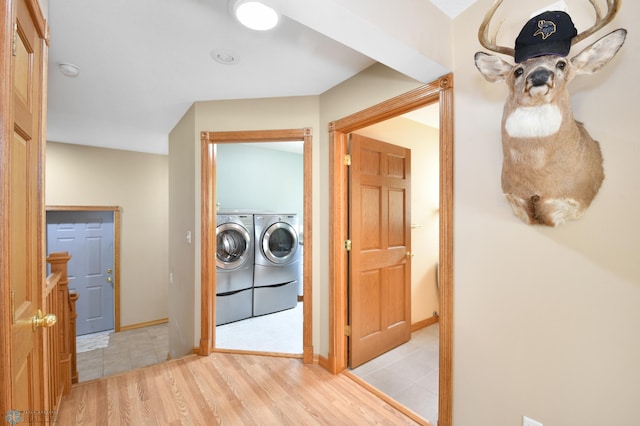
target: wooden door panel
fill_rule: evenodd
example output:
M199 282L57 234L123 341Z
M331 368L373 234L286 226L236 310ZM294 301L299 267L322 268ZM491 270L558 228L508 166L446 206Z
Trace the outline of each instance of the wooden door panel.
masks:
M406 279L407 265L406 263L387 268L388 280L388 287L386 290L388 308L386 311L388 315L387 320L387 324L391 326L402 323L407 317L407 307L405 303L407 299L406 289L404 285L394 285L394 283L404 283Z
M382 302L382 282L380 269L361 273L359 291L355 296L362 300L363 304L368 307L379 307ZM375 333L379 333L382 328L382 320L379 309L362 309L358 311L359 315L356 321L360 325L361 337L365 338Z
M388 176L390 177L403 179L407 177L406 158L401 156L387 155L388 165Z
M24 16L19 16L17 23L16 45L15 48L16 54L14 57L14 95L29 111L32 104L32 97L33 77L32 73L33 63L33 50L29 36L31 32L26 22L27 28L23 27L23 20Z
M381 199L380 188L363 186L360 191L361 195L361 214L359 219L362 232L361 248L364 250L377 249L381 247Z
M349 339L350 365L353 368L409 340L410 336L410 278L409 257L405 255L410 249L409 193L410 189L410 150L356 135L351 135L352 164L350 170L350 234L352 242L349 268L350 284L349 307L352 332Z
M6 275L11 295L11 345L11 383L9 388L11 397L8 409L33 414L46 408L44 400L45 381L43 359L44 348L42 329L33 330L32 319L42 307L45 282L42 217L43 207L42 155L43 151L43 121L42 100L44 61L43 51L42 28L36 21L41 17L36 3L29 0L17 0L15 4L15 35L10 53L12 72L11 102L12 134L6 146L2 146L2 153L8 158L7 169L2 171L7 184L6 205L3 209L2 225L6 232L5 247L9 267ZM26 414L21 417L26 422L33 420Z
M402 207L407 205L406 192L403 188L389 188L388 195L388 239L390 247L405 247L407 244L405 232L404 232L407 225L406 220L405 208Z

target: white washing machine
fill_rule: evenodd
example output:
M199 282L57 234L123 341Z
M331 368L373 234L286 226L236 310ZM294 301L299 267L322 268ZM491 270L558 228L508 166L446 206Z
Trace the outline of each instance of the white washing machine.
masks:
M254 244L254 220L252 214L229 213L230 214L219 213L217 217L216 230L216 326L248 318L253 315L253 292L254 258L255 253Z
M259 316L292 308L297 306L298 286L301 264L301 250L299 244L297 214L254 213L255 245L254 289L253 316Z

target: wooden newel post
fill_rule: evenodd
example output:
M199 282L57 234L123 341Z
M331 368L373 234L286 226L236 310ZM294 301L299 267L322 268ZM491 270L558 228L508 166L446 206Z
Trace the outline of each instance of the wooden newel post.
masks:
M67 271L67 266L71 256L68 252L50 253L47 261L51 266L51 270L52 274L60 274L56 289L54 290L57 294L57 306L55 307L58 320L58 332L56 337L59 354L59 364L60 378L63 388L63 394L68 394L71 389L72 378L74 371L77 380L77 372L75 366L76 362L75 345L75 303L71 302L68 286L69 283Z
M78 383L77 357L76 350L76 341L75 337L76 333L76 322L77 316L76 307L76 303L80 296L75 292L70 292L70 310L71 314L70 319L70 324L71 346L71 382L74 384Z

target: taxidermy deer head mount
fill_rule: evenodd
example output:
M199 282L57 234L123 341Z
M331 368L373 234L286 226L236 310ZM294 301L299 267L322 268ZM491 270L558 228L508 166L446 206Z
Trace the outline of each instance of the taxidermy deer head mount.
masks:
M576 75L595 73L612 59L625 41L626 30L618 29L601 38L570 59L566 58L572 46L590 36L612 20L620 8L620 0L607 0L608 11L604 15L595 0L589 0L596 12L596 22L592 27L578 34L568 14L560 11L545 12L529 20L516 39L515 49L496 45L496 34L489 38L489 23L503 0L497 0L489 10L479 28L479 42L488 50L513 57L517 64L511 65L497 56L479 52L475 54L475 65L489 82L505 81L509 88L509 96L504 107L502 123L503 164L502 175L502 189L515 214L527 223L555 226L565 221L580 218L597 193L604 178L600 146L574 118L567 86Z

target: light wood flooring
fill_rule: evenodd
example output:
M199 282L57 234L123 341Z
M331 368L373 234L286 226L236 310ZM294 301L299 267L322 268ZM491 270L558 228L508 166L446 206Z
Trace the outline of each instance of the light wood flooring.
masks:
M207 357L192 356L163 363L111 377L74 385L70 395L63 398L57 423L61 425L211 425L215 424L236 425L406 425L418 424L344 375L333 375L318 365L304 365L300 359L223 353L215 353Z

